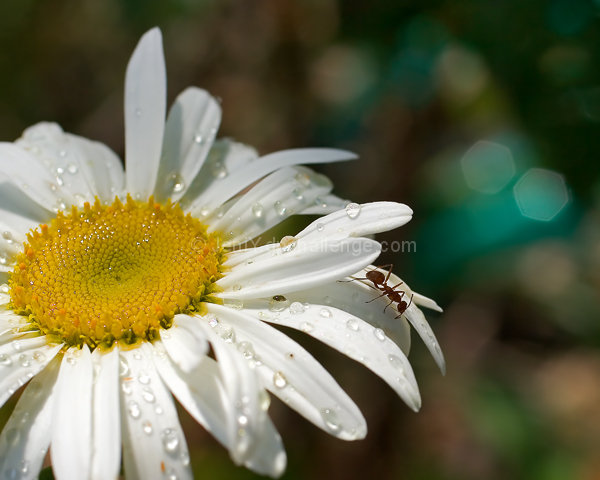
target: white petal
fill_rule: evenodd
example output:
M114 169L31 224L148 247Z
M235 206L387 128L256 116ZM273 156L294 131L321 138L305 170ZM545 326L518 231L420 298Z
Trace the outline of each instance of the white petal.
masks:
M122 162L116 154L108 147L102 143L67 133L66 136L70 141L73 151L78 157L82 173L86 178L89 185L92 186L94 194L98 196L100 200L106 203L111 203L115 196L122 194L125 186L125 180Z
M381 328L389 338L401 348L406 356L409 352L411 341L409 323L403 318L396 318L399 314L393 306L386 308L389 301L384 297L374 300L380 293L359 281L348 278L340 281L335 281L323 286L294 292L286 295L289 305L295 302L329 306L333 306L367 322L376 328ZM259 308L261 300L244 301L244 306L250 308ZM353 276L357 278L364 277L363 270ZM293 311L301 311L298 305L294 305Z
M359 210L351 213L345 209L338 211L316 220L295 236L298 238L325 237L332 239L363 236L391 230L407 223L412 217L412 211L407 205L391 202L374 202L361 205Z
M25 389L0 436L0 477L5 478L17 478L25 480L32 480L37 479L43 463L50 442L53 422L54 389L59 369L60 361L56 358L43 370L34 377Z
M237 199L236 203L220 218L213 220L207 219L210 225L209 231L219 230L227 233L227 240L223 246L227 247L242 243L255 237L284 220L292 214L300 212L308 205L312 204L317 197L331 191L332 183L325 177L307 168L299 167L285 167L270 174Z
M325 163L355 159L356 155L346 151L331 149L296 149L277 152L264 156L237 170L229 173L229 175L221 181L213 183L202 193L196 199L190 207L191 213L196 215L204 210L211 211L217 208L230 198L264 176L282 167L302 164Z
M243 312L250 313L258 319L303 331L364 365L387 382L413 410L418 411L421 405L421 401L418 388L411 365L402 350L379 329L358 318L332 306L313 304L304 304L293 294L286 300L297 302L294 308L274 312L268 300L252 302L252 308L245 304Z
M0 407L22 386L46 366L51 359L57 354L62 345L48 346L46 337L42 336L37 337L13 340L0 346Z
M62 204L71 204L73 199L65 191L65 198L61 198L52 187L56 188L56 178L49 173L38 160L17 145L10 143L0 143L0 180L3 189L9 184L15 187L51 214L53 209L63 209Z
M226 291L216 294L222 298L231 298L240 299L270 296L325 284L357 271L373 261L380 253L380 245L375 241L364 238L350 238L337 241L307 241L299 240L291 251L275 250L268 256L263 256L251 264L239 265L216 283Z
M78 137L65 134L60 126L54 123L42 122L28 128L15 143L35 157L54 179L53 190L68 207L72 205L82 206L85 201L93 202L97 193L95 179L93 173L90 169L87 156L87 150L82 150L81 146L84 142ZM94 142L86 141L91 144Z
M230 437L228 431L231 419L226 408L229 402L218 365L212 358L205 357L195 370L189 373L184 372L170 362L168 356L161 351L161 342L154 342L155 349L154 362L164 382L191 416L197 421L225 447L231 451ZM252 454L243 460L245 466L260 474L275 476L279 476L285 468L285 453L281 444L281 439L268 417L265 417L265 422L259 436L255 438ZM204 320L194 318L195 323Z
M347 440L363 438L366 434L366 423L358 408L324 368L303 348L284 334L244 313L215 304L207 304L208 312L218 317L218 322L230 328L238 347L242 344L248 353L252 353L251 361L255 363L256 370L263 380L264 386L309 420L332 435Z
M192 417L217 439L224 447L229 448L227 430L227 417L223 400L224 389L217 364L213 359L206 356L193 372L185 372L172 363L169 357L162 350L162 343L157 341L154 345L155 354L154 363L160 375L167 386Z
M95 480L108 480L117 478L119 473L121 461L121 437L119 399L119 379L118 375L119 359L119 351L116 347L108 352L104 352L97 348L93 352L91 357L94 369L92 433L92 443L93 447L91 465L91 477Z
M179 95L170 110L166 123L163 150L160 163L156 193L157 200L163 201L169 198L175 201L182 197L189 185L197 175L205 160L212 145L221 120L221 108L217 101L204 90L193 87L185 90Z
M234 172L244 167L258 158L258 154L254 148L226 138L217 140L213 143L205 162L187 190L181 202L186 206L192 204L196 198L210 186L213 182L218 183L227 178L229 172ZM200 211L202 215L209 212Z
M161 329L160 334L163 345L174 363L184 372L190 372L196 368L208 351L208 344L205 337L197 328L194 322L186 315L176 315L171 328L167 330Z
M314 204L304 209L298 213L313 215L326 215L342 209L351 202L348 200L343 199L332 194L324 195L315 200Z
M166 103L166 74L161 35L159 28L154 28L142 36L128 64L125 85L125 123L126 175L127 191L144 199L148 198L153 193L157 176L165 125Z
M89 477L92 448L92 395L93 367L89 348L85 344L82 349L72 347L63 356L56 386L56 394L54 408L54 417L51 448L51 455L53 468L56 478L72 479L84 479Z
M51 212L41 206L14 185L9 183L3 183L0 189L0 217L3 223L14 233L18 233L22 235L35 228L41 223L48 221L55 216L54 212Z
M233 345L229 345L225 342L230 342L227 337L223 338L208 325L208 323L200 320L196 323L208 337L215 353L220 371L227 400L225 409L228 420L228 442L232 458L236 463L241 464L251 457L257 439L261 437L267 415L260 405L260 396L264 393L255 371L241 354ZM276 451L282 452L283 448L280 444ZM227 335L227 331L221 333Z
M125 477L129 479L148 479L170 477L180 479L191 479L192 475L188 450L172 397L165 387L154 366L152 359L154 346L147 344L143 344L134 349L121 351L121 407L123 422L123 454Z

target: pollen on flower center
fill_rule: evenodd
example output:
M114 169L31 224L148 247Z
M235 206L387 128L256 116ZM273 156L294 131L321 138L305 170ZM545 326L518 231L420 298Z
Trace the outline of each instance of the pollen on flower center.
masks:
M157 337L160 328L170 328L174 314L197 310L203 300L215 290L214 282L220 277L224 254L218 234L208 234L204 225L189 215L184 215L178 204L159 205L151 199L145 203L136 202L129 196L125 205L117 198L111 206L101 205L97 199L93 207L86 203L82 211L73 206L70 214L59 213L51 223L30 232L9 281L12 307L17 313L28 316L33 328L70 345L107 346L117 341L130 344L143 340L151 341Z

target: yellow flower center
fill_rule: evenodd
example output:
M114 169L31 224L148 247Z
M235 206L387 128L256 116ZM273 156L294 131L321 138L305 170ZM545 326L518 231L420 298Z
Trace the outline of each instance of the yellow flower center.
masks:
M188 215L184 215L178 204L159 205L151 199L146 203L137 202L128 197L125 205L117 198L111 206L101 205L97 199L93 207L86 203L82 211L73 206L70 214L59 213L50 223L30 232L9 281L12 307L17 313L28 316L32 326L53 339L70 345L109 346L116 341L127 344L133 344L143 340L151 341L157 338L160 328L170 328L174 314L198 310L202 301L216 290L214 283L221 275L221 266L225 257L218 234L207 234L205 225Z

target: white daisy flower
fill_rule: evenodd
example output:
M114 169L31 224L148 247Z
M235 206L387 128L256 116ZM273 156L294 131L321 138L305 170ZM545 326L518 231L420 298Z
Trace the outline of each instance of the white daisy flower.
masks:
M221 115L219 103L202 89L188 88L175 101L166 120L166 78L160 31L154 28L142 37L127 68L125 98L126 172L117 156L106 146L62 131L57 125L45 123L30 127L16 143L0 143L0 273L5 282L0 291L0 405L25 385L15 409L0 436L0 477L36 479L49 446L56 479L115 479L123 466L126 478L192 478L188 451L172 396L229 451L233 461L264 475L279 476L287 465L282 440L268 417L269 395L275 395L323 430L343 440L364 438L367 428L359 409L323 367L307 351L272 325L299 329L360 362L384 379L414 411L420 408L420 394L408 358L410 323L424 340L443 372L445 362L435 337L417 305L439 310L434 301L413 292L394 275L378 283L371 280L381 245L367 236L404 225L413 213L406 205L387 202L348 205L330 193L332 185L326 178L300 165L353 159L352 153L331 149L292 149L259 157L251 147L215 138ZM294 213L326 214L296 235L261 247L237 249Z

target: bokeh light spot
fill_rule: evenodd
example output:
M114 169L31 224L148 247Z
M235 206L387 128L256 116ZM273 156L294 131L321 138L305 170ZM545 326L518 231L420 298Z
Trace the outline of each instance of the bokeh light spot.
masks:
M462 168L465 180L469 187L477 191L488 194L494 194L499 192L508 184L515 174L515 164L510 150L505 146L489 141L477 141L465 154L461 160Z
M569 196L566 183L563 176L556 172L550 170L538 168L532 168L526 172L514 187L514 195L518 206L523 216L536 220L543 221L550 221L565 207L569 200Z

